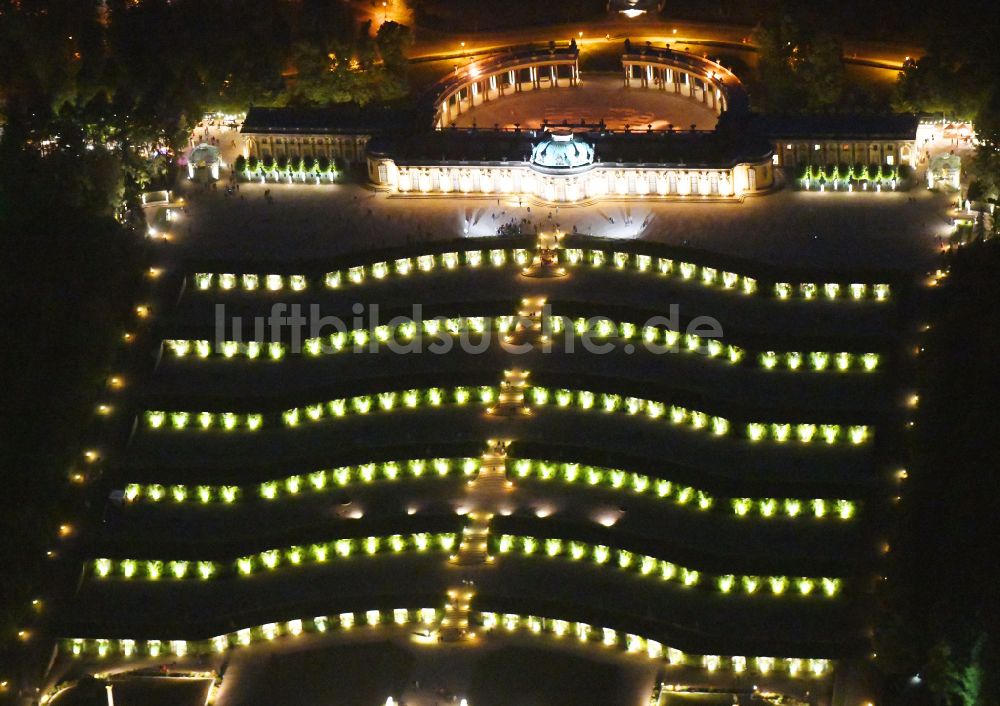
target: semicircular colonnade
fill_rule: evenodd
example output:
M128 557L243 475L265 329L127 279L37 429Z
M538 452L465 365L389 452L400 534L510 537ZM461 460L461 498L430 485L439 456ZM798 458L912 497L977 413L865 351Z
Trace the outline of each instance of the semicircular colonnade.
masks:
M577 86L579 81L579 51L573 45L545 50L531 49L494 55L472 62L463 68L456 65L454 72L441 79L431 90L435 94L433 127L438 128L447 127L456 116L488 101L498 99L510 94L539 89L546 83L551 87L558 87L561 79L567 86Z
M728 111L747 112L748 101L740 80L732 71L715 61L684 52L680 52L669 49L645 46L636 51L626 51L622 56L622 66L624 74L624 86L629 87L636 82L644 88L652 86L660 90L694 99L718 114Z
M543 87L578 86L580 82L579 51L572 45L542 50L535 48L492 55L472 62L464 67L455 66L454 72L441 79L432 89L434 110L433 126L438 129L451 125L456 117L479 105L527 90L536 90ZM621 58L624 86L654 87L663 91L695 100L718 115L728 110L745 112L748 107L746 94L739 79L732 71L715 61L684 52L646 46L637 50L627 47Z

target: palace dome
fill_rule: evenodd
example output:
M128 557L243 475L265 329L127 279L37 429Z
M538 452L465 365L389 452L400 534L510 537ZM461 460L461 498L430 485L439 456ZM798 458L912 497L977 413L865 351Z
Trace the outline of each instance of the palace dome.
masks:
M567 169L585 166L594 163L594 146L584 141L575 141L572 133L550 133L546 138L535 144L532 150L531 163L546 168Z

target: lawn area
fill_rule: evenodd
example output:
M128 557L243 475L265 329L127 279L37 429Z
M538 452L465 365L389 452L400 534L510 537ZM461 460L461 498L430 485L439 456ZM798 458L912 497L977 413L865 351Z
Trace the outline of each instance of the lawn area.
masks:
M625 691L620 669L610 664L602 664L577 655L524 647L506 647L491 653L478 662L470 684L469 703L478 706L600 706L632 705L635 701Z
M241 664L235 679L228 678L216 703L220 706L248 706L252 704L322 704L326 706L381 706L389 693L400 694L410 681L415 661L415 656L393 643L381 642L359 645L345 645L294 652L264 652Z

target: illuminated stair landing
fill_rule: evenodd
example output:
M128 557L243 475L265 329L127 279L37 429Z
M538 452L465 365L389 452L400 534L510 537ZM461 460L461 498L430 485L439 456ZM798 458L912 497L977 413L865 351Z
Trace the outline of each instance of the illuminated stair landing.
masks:
M504 379L501 383L497 401L494 405L487 410L488 415L509 417L529 415L531 410L524 404L524 392L529 372L517 369L504 372Z
M448 590L446 603L440 629L440 640L447 642L455 642L465 640L475 636L468 631L471 600L475 594L471 587L471 582L465 582L462 586L455 587Z
M545 297L522 298L521 306L518 310L518 316L511 331L504 339L507 344L521 347L528 346L532 348L536 346L549 343L549 337L543 330L544 309L546 302Z
M537 238L536 251L531 263L522 269L521 274L526 277L543 278L563 277L568 274L566 268L559 264L558 248L564 235L562 232L548 233L540 232Z
M467 497L472 508L468 513L468 524L463 528L461 541L457 553L449 559L452 564L463 569L473 569L493 564L493 557L488 554L490 523L500 503L511 491L513 484L507 479L506 462L507 441L490 440L477 476L468 483ZM468 630L469 603L474 593L472 580L467 575L460 584L449 588L439 635L443 641L459 641L472 637Z

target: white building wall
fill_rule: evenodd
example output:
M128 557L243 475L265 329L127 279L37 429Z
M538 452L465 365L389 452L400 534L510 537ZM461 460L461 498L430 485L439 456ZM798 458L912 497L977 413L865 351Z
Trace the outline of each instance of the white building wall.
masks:
M604 198L710 197L715 198L729 198L767 190L773 185L773 172L769 163L758 165L741 164L732 168L710 169L693 169L597 166L590 170L573 174L548 174L536 171L527 165L503 166L398 166L390 159L370 159L369 176L376 186L393 193L413 195L453 193L484 196L525 196L555 203L571 203Z

